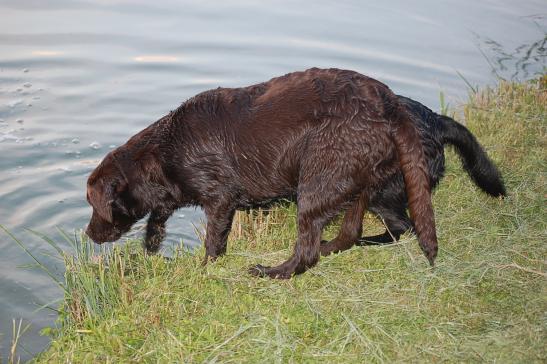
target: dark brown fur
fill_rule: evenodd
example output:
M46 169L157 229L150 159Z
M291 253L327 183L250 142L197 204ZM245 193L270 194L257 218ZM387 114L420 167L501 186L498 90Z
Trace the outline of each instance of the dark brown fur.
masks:
M437 114L425 106L416 101L402 96L398 96L400 103L405 106L420 135L422 141L430 179L430 187L435 188L444 175L445 167L444 145L452 145L462 161L462 166L476 186L489 195L495 197L501 197L506 196L506 190L500 173L472 133L464 126L447 116ZM330 242L322 241L325 245L320 248L324 255L350 248L354 245L368 245L389 244L397 241L404 232L413 230L413 224L407 213L407 200L404 180L401 173L397 173L390 179L385 181L384 185L372 192L368 197L362 196L347 211L338 236ZM361 237L363 216L365 211L364 206L370 211L381 217L386 226L386 231L382 234L371 236Z
M281 198L295 198L298 208L298 237L293 256L277 267L256 266L251 269L252 274L283 278L303 272L317 263L320 255L320 240L323 227L339 212L352 206L345 218L354 219L361 215L367 196L400 170L404 176L410 211L420 244L431 265L438 251L428 176L421 143L416 128L394 94L382 83L352 71L314 69L296 72L253 86L232 89L220 88L202 93L187 101L176 110L134 136L125 144L108 154L88 179L88 200L93 207L93 215L87 230L88 235L97 242L115 241L135 222L150 212L145 243L148 251L156 252L165 234L165 221L178 208L191 205L201 206L207 217L205 245L207 261L226 253L226 242L235 210L267 205Z

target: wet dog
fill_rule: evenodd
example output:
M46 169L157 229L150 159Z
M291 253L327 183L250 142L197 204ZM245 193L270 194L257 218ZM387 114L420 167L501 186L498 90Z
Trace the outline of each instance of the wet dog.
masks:
M445 163L444 146L449 145L453 146L461 159L464 169L476 185L484 192L494 197L501 197L506 195L505 187L500 174L472 133L464 126L447 116L437 114L425 106L418 102L402 96L398 96L400 103L405 107L418 131L423 144L424 152L429 174L430 187L435 188L444 175ZM346 249L353 245L366 245L389 244L397 241L404 232L413 230L413 224L406 211L408 203L405 191L405 185L402 173L398 172L390 179L385 181L384 185L358 200L347 210L338 236L330 242L321 246L322 255ZM387 228L383 234L361 238L363 217L365 208L382 218Z
M177 109L134 136L125 144L109 153L89 177L87 185L87 198L94 210L86 232L97 243L117 240L137 221L149 213L145 242L146 250L156 252L165 235L165 222L176 209L185 206L201 206L207 217L205 245L207 261L225 253L227 239L235 210L269 205L282 198L295 199L298 209L298 236L293 255L284 263L275 267L254 266L250 273L284 279L303 272L318 263L322 228L338 213L347 209L346 218L362 217L361 210L374 193L400 173L403 177L410 214L421 248L432 266L438 250L434 216L431 204L430 179L419 132L406 107L384 84L353 71L314 68L303 72L291 73L260 84L242 88L220 88L202 93L188 100Z

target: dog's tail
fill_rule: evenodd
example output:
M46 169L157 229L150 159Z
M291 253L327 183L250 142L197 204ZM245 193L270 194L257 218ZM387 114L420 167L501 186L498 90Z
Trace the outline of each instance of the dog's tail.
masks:
M434 214L431 201L431 191L429 181L429 176L422 145L418 132L406 110L397 102L390 118L393 122L393 139L396 146L399 162L404 178L410 214L422 250L432 266L438 251L438 245L436 233Z
M468 129L451 118L443 115L438 115L437 119L441 127L441 132L443 143L453 145L459 155L465 170L476 185L485 192L494 197L506 196L506 190L500 173L488 156L472 133Z

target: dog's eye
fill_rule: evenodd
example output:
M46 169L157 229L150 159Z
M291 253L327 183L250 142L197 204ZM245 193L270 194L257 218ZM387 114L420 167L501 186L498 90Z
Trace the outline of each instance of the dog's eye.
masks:
M113 211L117 214L125 215L129 215L129 213L125 206L117 200L115 200L112 205Z

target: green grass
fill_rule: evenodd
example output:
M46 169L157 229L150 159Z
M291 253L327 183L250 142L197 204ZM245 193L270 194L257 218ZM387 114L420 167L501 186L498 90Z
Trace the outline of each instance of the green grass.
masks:
M138 241L116 246L108 253L95 252L85 240L76 247L76 254L66 255L65 297L57 327L47 331L52 337L51 346L34 360L38 362L239 362L260 363L291 362L524 362L547 362L547 303L546 164L547 158L546 132L547 76L533 83L520 84L502 83L496 88L478 91L461 110L468 126L477 136L504 175L509 194L506 200L491 199L478 191L464 172L455 153L447 153L447 175L434 195L440 250L436 267L431 270L414 237L405 235L399 244L385 247L356 247L340 254L321 259L318 265L306 273L286 281L255 278L246 273L247 268L255 263L272 264L280 263L289 256L296 236L294 206L275 208L268 215L261 211L236 215L227 256L202 268L203 250L192 253L179 249L172 260L143 255ZM366 216L365 234L383 232L381 224L373 216ZM324 233L327 238L336 235L336 223Z

